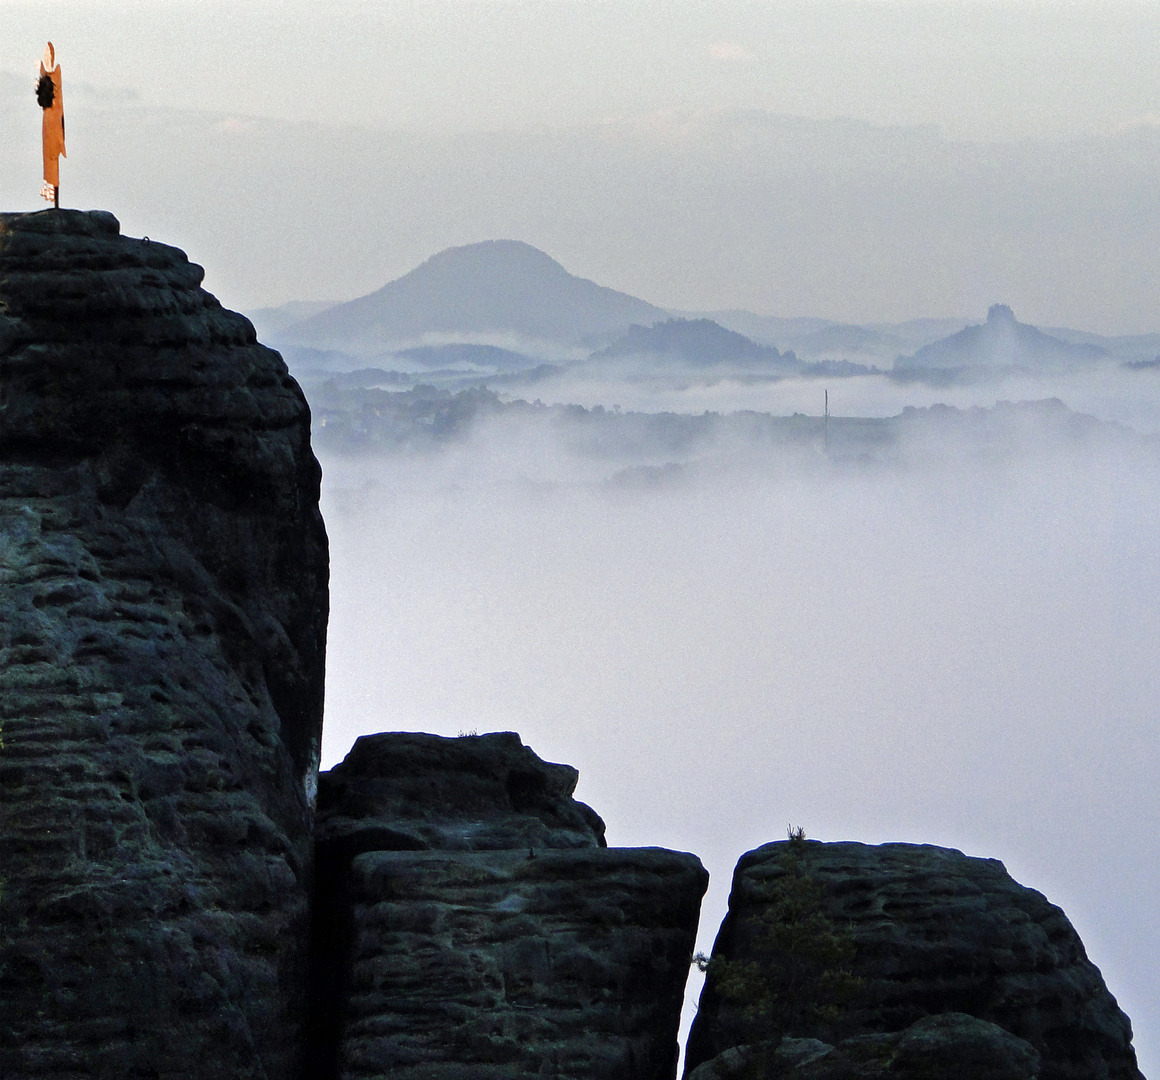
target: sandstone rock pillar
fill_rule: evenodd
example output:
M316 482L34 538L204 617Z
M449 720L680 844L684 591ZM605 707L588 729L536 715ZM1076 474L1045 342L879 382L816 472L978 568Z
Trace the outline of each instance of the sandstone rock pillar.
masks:
M326 537L318 508L320 470L309 448L309 408L279 356L256 342L252 326L200 288L203 272L174 247L124 236L110 213L51 212L0 216L0 882L0 1069L6 1080L44 1078L292 1078L298 1070L307 942L313 787L321 732L328 565Z
M776 982L783 1014L791 1014L778 1075L805 1080L866 1080L881 1077L915 1080L933 1075L958 1080L1142 1080L1133 1051L1131 1026L1062 910L1036 891L1014 882L999 860L969 857L958 851L929 845L834 843L794 840L767 844L742 856L735 871L728 912L714 947L714 957L756 965L768 974L800 967L800 960L770 946L771 904L781 904L779 942L819 932L847 936L854 949L845 967L855 980L840 1005L812 1011L809 1001L791 1000L809 980ZM714 1058L724 1065L747 1056L734 1048L757 1046L766 1034L742 1001L718 991L711 968L687 1047L686 1076L709 1077ZM791 896L786 887L792 874L795 888Z

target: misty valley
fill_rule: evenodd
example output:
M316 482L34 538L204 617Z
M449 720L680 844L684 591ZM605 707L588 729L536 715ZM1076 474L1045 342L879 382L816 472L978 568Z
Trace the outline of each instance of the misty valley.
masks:
M453 392L422 384L404 392L370 388L339 389L334 379L316 386L312 394L315 447L322 455L362 456L433 453L488 437L523 441L532 434L596 470L611 469L604 481L613 485L673 480L692 470L716 467L748 468L780 459L799 468L850 468L920 463L924 458L953 456L957 461L1015 459L1029 452L1076 452L1114 446L1131 447L1144 454L1160 453L1160 437L1143 435L1123 425L1072 411L1057 398L1018 403L998 402L992 407L907 406L895 417L781 416L748 410L730 413L625 412L613 407L504 400L497 392L482 388Z
M253 313L255 324L282 352L309 398L333 560L324 763L338 760L357 734L390 726L445 734L513 730L547 757L580 767L579 797L603 808L613 843L663 845L698 852L712 873L701 925L707 935L723 915L735 852L783 834L788 819L824 838L937 843L995 857L1066 908L1130 1016L1145 1058L1152 1038L1140 1019L1160 1009L1146 960L1160 947L1142 851L1160 813L1154 790L1160 571L1152 535L1160 490L1160 335L1116 338L1024 324L1001 303L979 318L862 327L734 312L671 312L576 277L529 245L493 242L446 251L379 291L347 304Z
M579 481L628 486L677 482L698 473L788 468L798 471L926 467L936 462L1011 466L1029 455L1072 455L1116 450L1152 459L1160 430L1160 334L1114 337L1061 328L1040 329L1020 322L1008 305L994 304L982 322L922 318L900 325L854 326L818 319L765 317L738 310L705 313L669 312L573 275L543 252L515 241L493 241L446 250L374 293L340 306L303 302L251 313L259 332L280 347L311 400L314 444L335 473L378 457L504 453L521 475L543 481Z

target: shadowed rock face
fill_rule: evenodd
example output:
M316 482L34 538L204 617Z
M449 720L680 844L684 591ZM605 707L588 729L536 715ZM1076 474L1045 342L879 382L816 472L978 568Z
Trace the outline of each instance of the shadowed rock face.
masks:
M772 843L743 855L735 872L729 910L714 947L714 956L752 958L759 917L794 860L820 890L820 909L832 926L851 935L855 954L849 970L861 981L838 1020L806 1022L788 1035L821 1039L842 1051L846 1040L893 1034L893 1040L879 1040L883 1063L898 1051L922 1050L922 1041L897 1042L912 1025L926 1017L957 1013L990 1022L1029 1044L1040 1057L1038 1080L1142 1080L1131 1044L1131 1028L1063 912L1037 892L1016 883L997 860L970 858L955 850L904 844L809 843ZM690 1037L686 1066L690 1071L730 1048L757 1042L760 1031L707 984ZM882 1075L924 1075L913 1063ZM970 1060L963 1045L950 1054L957 1060ZM880 1075L873 1072L847 1071L833 1076ZM830 1076L818 1061L817 1077ZM1018 1053L1010 1067L1018 1077ZM962 1043L963 1029L951 1034ZM789 1074L814 1077L814 1071ZM840 1064L841 1054L825 1068Z
M601 819L571 797L578 775L572 767L542 762L513 732L449 739L426 734L389 733L361 738L343 763L320 777L311 1066L316 1077L502 1080L547 1075L586 1080L671 1080L677 1067L677 1029L707 874L695 856L656 849L607 849Z
M318 505L320 472L309 448L309 411L278 355L256 343L251 325L199 288L203 272L174 247L123 237L109 213L49 212L0 216L0 779L0 904L0 1036L4 1077L289 1077L296 1072L305 970L312 789L321 730L328 552Z
M779 1080L1038 1080L1041 1057L1029 1043L991 1023L960 1013L946 1013L920 1019L902 1032L850 1037L835 1047L811 1038L786 1038L763 1061L757 1048L750 1046L735 1047L696 1067L688 1080L726 1080L747 1075Z
M571 798L580 774L572 766L544 762L511 731L452 739L423 733L393 732L360 737L343 762L320 776L316 837L320 846L336 846L348 850L496 850L520 848L574 848L604 846L604 823L591 808Z
M343 1033L341 1069L342 1077L426 1080L454 1076L501 1080L548 1075L575 1080L667 1080L676 1074L678 1024L705 875L696 857L658 849L598 849L547 850L532 858L524 851L429 853L373 852L356 857L353 868L354 948L348 1011Z

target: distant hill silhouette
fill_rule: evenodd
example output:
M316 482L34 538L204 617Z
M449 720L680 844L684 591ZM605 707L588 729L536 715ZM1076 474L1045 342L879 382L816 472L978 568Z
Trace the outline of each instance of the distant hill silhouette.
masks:
M264 341L272 339L281 331L294 324L337 305L338 301L293 301L279 306L248 310L243 312L250 320L260 340Z
M573 346L606 342L635 322L652 322L666 317L666 312L644 301L573 275L547 254L521 241L496 240L443 250L413 270L371 294L337 306L282 330L276 337L276 345L359 354L390 352L393 347L422 344L424 335L510 336Z
M847 353L876 355L893 344L895 348L905 345L899 338L890 336L875 328L846 324L832 324L809 335L804 343L810 354Z
M895 371L921 371L933 369L968 372L979 369L1022 369L1037 374L1069 370L1110 356L1107 349L1094 344L1066 342L1016 320L1012 308L997 303L989 309L986 323L967 327L957 333L927 345L908 357L900 357L895 364Z
M687 318L707 318L760 344L773 345L784 351L792 350L803 361L832 361L855 356L864 361L891 364L897 356L908 354L962 329L968 322L964 319L915 319L900 323L851 324L822 318L765 316L739 309L695 311L671 311L672 316Z
M678 318L658 322L650 326L632 325L621 338L591 356L593 360L640 356L662 357L696 366L728 365L733 366L756 366L789 373L800 371L803 366L792 352L782 353L774 347L760 344L707 318L691 319Z

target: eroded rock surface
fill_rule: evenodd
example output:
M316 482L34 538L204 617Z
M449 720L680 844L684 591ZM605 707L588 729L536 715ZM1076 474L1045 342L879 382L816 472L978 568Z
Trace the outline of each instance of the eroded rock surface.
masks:
M320 777L315 1001L312 1066L318 1077L407 1080L503 1080L546 1075L583 1080L669 1080L676 1071L678 1023L707 875L695 856L656 849L607 849L599 817L571 797L578 775L571 767L542 762L512 732L448 739L424 734L390 733L360 739L344 763Z
M0 989L1 1073L7 1078L291 1077L298 1067L306 958L312 788L321 730L328 549L318 506L320 472L309 447L309 411L278 355L256 343L251 325L199 288L203 272L175 248L123 236L109 213L49 212L0 216L0 780Z
M735 871L729 911L714 948L715 957L753 958L763 915L779 885L790 872L803 872L820 888L820 912L839 933L849 933L855 950L848 969L859 981L836 1020L817 1018L786 1034L844 1045L843 1040L875 1037L891 1055L919 1053L922 1043L902 1034L923 1019L956 1012L991 1023L1030 1045L1039 1056L1039 1080L1141 1080L1131 1043L1131 1027L1063 912L1039 893L1016 883L997 860L970 858L960 852L931 846L892 844L877 846L806 841L771 843L744 855ZM755 1044L764 1036L759 1026L707 984L689 1042L687 1065L689 1072L732 1047ZM836 1075L862 1076L856 1071Z
M994 1024L960 1013L946 1013L921 1019L902 1032L851 1037L834 1046L815 1039L786 1038L764 1057L760 1048L747 1045L733 1048L696 1067L687 1080L739 1080L743 1077L760 1077L769 1080L1038 1080L1041 1057L1030 1044Z
M572 766L543 762L513 731L449 738L422 733L392 732L360 737L342 763L320 775L316 835L320 846L353 850L483 850L596 847L604 844L604 823L593 810L571 797L580 776Z

